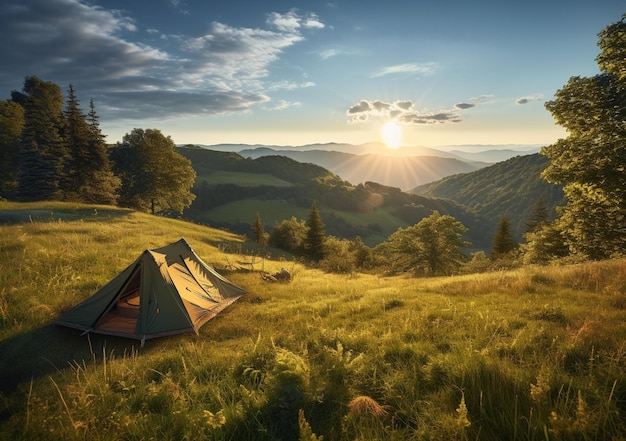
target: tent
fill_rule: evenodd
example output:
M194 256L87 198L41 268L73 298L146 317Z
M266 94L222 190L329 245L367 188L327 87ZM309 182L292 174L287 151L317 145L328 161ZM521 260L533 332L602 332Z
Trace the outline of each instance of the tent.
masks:
M143 342L148 339L188 332L197 332L201 326L247 292L230 282L201 260L185 240L181 240L163 247L145 251L129 266L94 294L58 318L54 323L91 332L139 339Z

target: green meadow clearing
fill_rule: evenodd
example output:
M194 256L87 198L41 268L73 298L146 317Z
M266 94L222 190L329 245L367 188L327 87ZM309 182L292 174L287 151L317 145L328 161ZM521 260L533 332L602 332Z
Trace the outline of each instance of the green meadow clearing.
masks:
M378 274L328 274L268 248L261 249L230 233L177 220L108 207L53 203L21 204L0 201L0 439L17 440L396 440L616 440L626 438L626 260L615 260L435 278L389 277ZM128 265L144 250L162 246L184 237L202 259L249 293L203 327L199 333L147 341L143 349L136 340L89 335L50 324L59 314L90 295ZM284 267L294 274L289 284L263 281L262 272L274 273Z

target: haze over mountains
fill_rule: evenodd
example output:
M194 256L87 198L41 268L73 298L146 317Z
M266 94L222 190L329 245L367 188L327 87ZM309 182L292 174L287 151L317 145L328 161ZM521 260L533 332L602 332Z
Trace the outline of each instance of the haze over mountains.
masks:
M266 156L280 155L305 163L312 163L323 167L353 184L357 184L370 181L406 190L435 181L447 176L474 171L516 156L532 154L539 151L540 145L470 145L448 146L435 149L421 146L401 147L393 150L380 143L370 143L357 145L338 143L300 145L297 146L257 145L235 144L199 145L204 148L218 151L235 152L244 157L255 158Z

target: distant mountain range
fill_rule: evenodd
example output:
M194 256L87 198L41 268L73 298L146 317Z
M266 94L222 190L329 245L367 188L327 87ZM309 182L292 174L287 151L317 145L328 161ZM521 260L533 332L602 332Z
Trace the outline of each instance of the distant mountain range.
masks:
M540 147L535 145L500 145L496 146L472 145L447 146L440 149L418 146L391 149L380 143L370 143L357 145L336 143L290 146L233 144L202 145L198 146L214 151L235 152L244 157L254 159L266 156L285 156L299 162L315 164L325 168L353 184L368 182L374 182L406 190L438 180L447 176L471 172L516 156L536 153Z

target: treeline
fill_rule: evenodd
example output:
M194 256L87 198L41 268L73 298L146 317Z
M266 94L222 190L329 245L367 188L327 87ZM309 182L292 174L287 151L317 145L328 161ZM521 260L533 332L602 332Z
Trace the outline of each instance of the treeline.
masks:
M122 142L110 147L101 131L93 99L89 101L89 112L84 114L71 83L64 98L59 85L31 76L25 79L22 91L12 91L10 100L0 101L0 167L3 172L0 178L0 195L4 198L23 201L57 200L122 206L152 212L182 212L195 198L190 191L195 181L195 173L189 160L176 153L174 141L154 129L134 129L124 137Z

